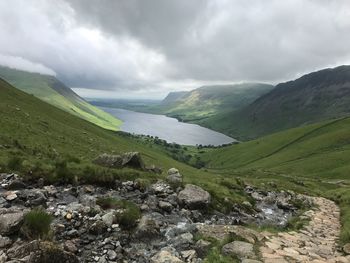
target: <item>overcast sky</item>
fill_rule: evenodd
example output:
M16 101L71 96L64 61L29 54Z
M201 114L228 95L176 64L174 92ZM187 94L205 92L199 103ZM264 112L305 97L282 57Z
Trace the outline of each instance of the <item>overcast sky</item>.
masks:
M55 75L64 82L85 97L149 97L160 98L170 91L195 88L203 84L230 83L252 81L275 83L295 78L301 74L327 67L350 63L350 1L346 0L200 0L40 0L0 0L0 64L31 71Z

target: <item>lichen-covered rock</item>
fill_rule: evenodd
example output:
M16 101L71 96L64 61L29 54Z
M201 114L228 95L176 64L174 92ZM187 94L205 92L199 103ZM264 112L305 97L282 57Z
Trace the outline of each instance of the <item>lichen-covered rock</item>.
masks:
M211 197L209 193L198 186L190 184L187 184L184 190L180 191L178 195L178 199L180 204L194 210L195 209L202 209L207 208L210 203L211 199Z

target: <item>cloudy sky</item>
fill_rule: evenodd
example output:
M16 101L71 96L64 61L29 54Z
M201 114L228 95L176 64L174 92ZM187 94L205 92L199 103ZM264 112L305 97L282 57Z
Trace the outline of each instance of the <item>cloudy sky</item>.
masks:
M192 89L204 84L229 83L248 81L259 81L272 83L292 79L304 73L318 69L350 63L350 1L344 0L161 0L0 0L0 64L31 71L55 75L80 94L87 97L162 97L169 91Z

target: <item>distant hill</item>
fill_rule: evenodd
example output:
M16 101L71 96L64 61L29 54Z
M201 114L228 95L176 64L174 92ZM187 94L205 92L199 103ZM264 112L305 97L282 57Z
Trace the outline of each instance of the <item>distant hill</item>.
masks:
M153 108L154 111L158 111L187 122L205 123L206 119L223 113L239 109L249 104L259 97L272 89L272 85L257 83L243 83L245 84L222 85L208 86L204 86L188 92L182 92L170 93L163 101L161 105Z
M282 130L333 118L337 118L350 115L350 66L341 66L336 68L325 69L305 75L293 81L279 84L270 92L262 96L251 104L243 109L220 116L216 121L224 124L220 128L236 138L246 139L250 139Z
M117 130L121 123L122 122L109 114L90 104L75 93L55 77L41 74L22 71L0 66L0 77L7 81L17 88L29 94L31 94L55 106L82 118L104 128L112 130Z
M165 105L169 105L178 101L190 92L184 91L180 91L178 92L171 92L162 100L161 104Z

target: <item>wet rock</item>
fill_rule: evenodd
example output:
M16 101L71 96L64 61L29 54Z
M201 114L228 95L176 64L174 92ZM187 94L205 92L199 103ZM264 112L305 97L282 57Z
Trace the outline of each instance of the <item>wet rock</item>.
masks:
M0 211L0 235L8 235L13 234L19 230L23 221L24 217L24 213L23 209L19 209L9 208L10 209L1 208Z
M93 162L99 165L108 167L113 168L117 168L130 167L138 169L145 169L145 166L141 157L140 153L136 152L130 152L120 155L113 155L103 154L97 157Z
M210 203L211 199L210 195L209 193L198 186L190 184L185 185L185 189L179 192L178 197L179 203L189 208L194 210L197 209L203 209L207 208Z
M182 176L176 168L172 168L168 170L168 174L167 178L166 178L168 182L172 185L176 186L180 186L182 184L183 180Z
M251 243L239 241L234 241L223 246L222 251L223 254L225 255L232 256L236 256L240 258L248 258L252 259L256 258L256 256L253 249L253 245Z

